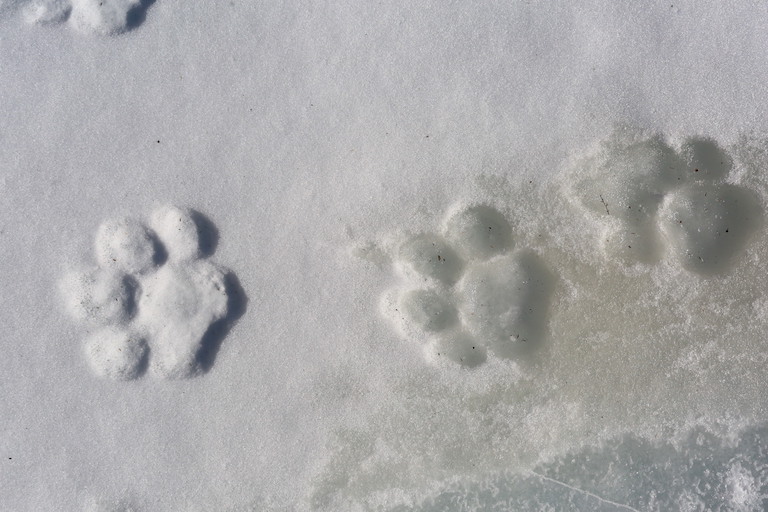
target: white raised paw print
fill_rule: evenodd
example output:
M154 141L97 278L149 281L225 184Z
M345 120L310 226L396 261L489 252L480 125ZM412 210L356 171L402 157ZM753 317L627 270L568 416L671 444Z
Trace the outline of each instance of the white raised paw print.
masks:
M215 230L199 213L175 207L161 207L151 216L148 227L134 219L109 220L99 227L95 242L95 253L98 266L89 270L72 273L63 279L63 291L72 317L89 324L91 332L85 342L85 352L90 366L97 375L119 380L130 380L141 376L147 367L156 376L166 378L184 378L196 375L210 366L217 345L244 299L234 276L206 259L214 245Z
M88 34L105 35L113 35L121 33L136 27L143 21L146 9L154 0L32 0L25 5L23 14L27 22L33 24L48 25L68 22L77 30Z
M406 337L425 339L428 358L444 358L468 367L478 366L487 360L488 352L503 359L526 357L543 343L546 331L550 297L553 287L553 277L537 256L530 251L515 250L511 226L500 212L486 205L477 205L458 209L448 216L441 234L420 234L410 237L400 245L395 256L395 264L407 282L402 286L385 294L383 308L401 327Z
M587 209L600 226L601 245L607 255L626 264L653 263L668 253L686 269L705 276L726 271L736 255L741 252L762 221L762 210L756 196L748 189L726 182L734 164L730 157L715 141L704 138L687 138L675 148L661 137L646 138L616 136L602 145L597 152L581 162L568 178L566 189L573 201Z

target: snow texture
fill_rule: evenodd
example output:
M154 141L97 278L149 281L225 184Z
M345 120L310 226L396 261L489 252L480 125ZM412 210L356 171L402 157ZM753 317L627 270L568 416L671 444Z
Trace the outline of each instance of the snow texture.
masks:
M491 479L481 495L471 483L509 470L545 494L532 510L655 510L715 510L761 510L765 456L749 432L764 440L768 409L764 370L768 364L768 237L764 221L768 195L768 3L759 1L606 2L602 0L499 2L309 2L0 0L0 316L3 368L0 378L0 509L17 511L355 511L417 508L445 486L457 485L436 508L492 497L505 483ZM156 205L190 205L210 213L222 235L220 245L202 236L197 259L184 220L164 223ZM544 267L553 284L541 316L517 314L532 302L526 255ZM195 340L205 324L223 313L216 261L232 267L255 305L251 314L232 274L225 274L226 313ZM143 230L117 218L97 259L94 244L101 222L134 211ZM724 448L698 451L682 440L703 424ZM528 350L509 355L500 348L524 347L499 339L520 329L542 334ZM203 378L158 381L141 376L189 374L189 362ZM471 227L480 216L500 235L492 239ZM485 348L486 360L467 370L472 346ZM185 324L173 338L160 317ZM421 259L439 246L444 263ZM147 267L145 235L155 247Z
M67 20L72 10L72 6L69 0L33 0L26 5L24 9L24 17L27 23L44 25L61 23Z
M514 510L528 511L553 510L659 512L669 510L689 512L706 511L759 512L768 507L768 474L766 437L768 431L764 425L741 432L739 441L735 444L699 426L677 442L653 442L631 435L611 439L599 447L588 447L539 466L523 474L505 473L488 475L483 478L450 485L415 506L391 508L390 512L451 510L457 512L501 511Z

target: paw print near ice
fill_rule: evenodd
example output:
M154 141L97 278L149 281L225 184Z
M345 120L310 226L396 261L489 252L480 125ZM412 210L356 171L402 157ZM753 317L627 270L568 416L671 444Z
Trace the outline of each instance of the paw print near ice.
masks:
M203 257L199 236L199 227L190 211L174 207L162 207L152 214L148 227L134 219L111 220L102 224L98 230L94 246L98 268L71 274L63 280L63 290L73 317L90 325L93 331L86 339L85 352L90 365L97 375L120 380L129 380L139 377L147 367L153 375L164 378L185 378L201 373L199 356L205 336L211 325L227 317L229 306L226 272Z
M598 224L601 244L606 255L626 265L637 263L653 263L668 255L688 270L705 276L725 272L762 222L762 210L756 197L750 190L726 182L734 164L730 156L709 138L688 138L676 149L661 137L627 140L616 137L602 145L599 151L581 163L573 174L568 176L567 192L576 204L583 206Z
M485 204L459 208L447 218L444 228L440 234L423 233L410 237L398 247L395 263L407 282L384 297L384 309L398 322L407 338L426 340L426 355L431 359L447 359L468 367L478 366L487 360L488 352L499 358L510 359L522 358L532 353L542 344L546 333L550 295L552 290L552 276L535 254L524 250L515 250L510 224L500 212Z

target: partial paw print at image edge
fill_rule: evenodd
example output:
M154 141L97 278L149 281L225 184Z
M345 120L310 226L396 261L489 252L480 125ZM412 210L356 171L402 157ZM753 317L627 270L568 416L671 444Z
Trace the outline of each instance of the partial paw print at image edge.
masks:
M77 31L87 34L106 36L119 34L137 27L144 21L147 9L155 0L30 0L23 8L23 17L27 23L39 25L55 25L69 22Z
M208 261L217 235L211 223L197 212L173 207L162 207L153 214L149 223L151 229L135 219L112 220L101 224L96 237L95 250L98 268L68 274L61 284L71 316L91 327L92 332L85 340L85 356L96 375L119 380L130 380L141 376L147 368L156 376L163 378L184 378L194 376L210 368L219 345L234 321L244 310L246 298L234 275Z
M515 250L511 226L500 212L486 205L478 205L459 209L448 217L441 234L424 233L410 237L400 245L394 263L408 282L384 295L383 310L395 320L407 338L425 340L427 358L439 360L445 358L466 367L474 367L486 362L489 353L503 359L520 359L532 354L544 341L547 330L550 298L554 284L554 277L535 254L526 250Z

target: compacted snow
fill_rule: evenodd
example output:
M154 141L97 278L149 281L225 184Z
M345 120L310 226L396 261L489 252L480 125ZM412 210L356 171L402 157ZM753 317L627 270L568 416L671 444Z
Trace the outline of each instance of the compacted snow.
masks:
M768 416L765 371L768 360L768 144L766 122L768 99L768 5L759 3L482 2L183 2L171 0L0 0L0 316L4 365L0 385L0 509L23 511L447 511L513 510L760 511L768 507Z

